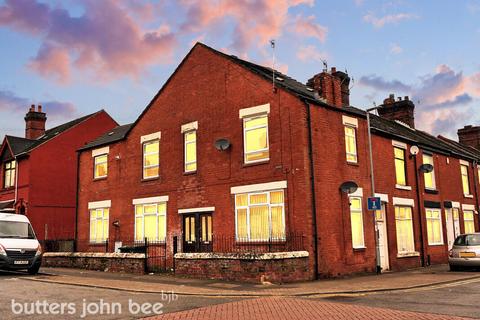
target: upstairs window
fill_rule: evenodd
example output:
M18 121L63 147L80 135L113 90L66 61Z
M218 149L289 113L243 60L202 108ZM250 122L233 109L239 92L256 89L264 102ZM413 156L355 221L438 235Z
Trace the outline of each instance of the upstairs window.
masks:
M245 118L243 119L244 139L244 159L245 163L252 163L262 161L269 160L269 152L268 129L268 117L267 113L262 115Z
M435 176L435 174L434 169L433 171L428 173L424 173L425 188L427 189L434 190L436 189ZM429 164L433 166L434 165L433 160L433 156L428 154L423 154L423 164Z
M461 164L461 175L463 191L464 195L470 195L469 177L468 174L468 166L466 165Z
M356 132L356 127L346 126L344 128L345 134L346 154L346 158L347 162L353 163L357 163L358 159L357 153Z
M195 172L197 169L197 130L192 130L184 133L184 172Z
M108 173L108 154L102 154L104 155L99 155L94 157L94 178L96 179L103 178L107 177Z
M6 162L4 168L4 182L3 184L4 188L8 188L13 187L15 186L16 166L16 161L9 161L11 162Z
M405 153L405 149L400 148L398 147L394 147L395 168L396 178L396 183L397 185L406 186L407 182L406 175L406 164Z
M155 178L159 176L159 140L148 141L143 143L143 179L148 179Z

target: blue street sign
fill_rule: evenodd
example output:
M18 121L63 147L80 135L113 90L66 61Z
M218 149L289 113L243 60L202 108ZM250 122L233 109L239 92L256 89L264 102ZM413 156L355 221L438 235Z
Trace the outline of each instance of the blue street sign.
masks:
M380 197L368 197L368 210L381 210L381 201Z

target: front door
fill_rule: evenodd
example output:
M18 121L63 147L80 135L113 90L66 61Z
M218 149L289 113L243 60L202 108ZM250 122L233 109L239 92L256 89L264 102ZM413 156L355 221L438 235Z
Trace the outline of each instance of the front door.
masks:
M375 217L377 222L378 229L380 258L380 264L383 271L389 270L389 258L388 243L388 239L386 221L386 210L385 205L386 204L382 203L381 210L377 210L375 213Z
M194 213L192 214L184 215L183 219L184 223L183 225L184 235L183 248L184 252L212 252L212 213Z
M460 225L459 214L459 210L458 208L454 208L453 210L453 214L454 230L454 234L455 238L461 234Z
M447 234L448 248L451 249L453 245L455 238L454 223L452 209L447 209L445 209L446 220ZM453 209L454 210L459 210L457 209Z

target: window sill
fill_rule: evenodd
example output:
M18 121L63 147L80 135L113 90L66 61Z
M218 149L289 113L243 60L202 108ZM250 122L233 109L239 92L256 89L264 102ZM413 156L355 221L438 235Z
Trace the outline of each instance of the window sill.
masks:
M259 165L268 164L270 161L270 159L265 159L267 160L263 160L255 162L244 163L243 165L244 169L245 167L249 167Z
M146 182L158 180L161 178L158 176L157 176L156 177L144 178L141 179L141 182Z
M399 253L397 254L397 258L402 258L415 257L419 257L420 255L420 253L415 251L416 252L411 252Z
M198 174L197 173L196 169L195 171L193 171L183 172L183 175L186 176Z
M356 166L354 167L359 167L359 164L360 163L356 162L347 161L347 165Z
M464 194L464 197L467 198L473 198L473 195L469 194Z
M427 187L424 191L425 193L430 194L439 194L439 191L435 189L427 189Z
M412 189L412 187L410 186L396 184L395 187L396 188L398 189L411 191Z
M14 185L13 187L9 187L0 189L0 192L4 192L13 191L15 189Z
M368 248L366 247L357 247L352 249L354 250L352 251L357 252L362 252L366 250Z
M109 176L106 176L102 177L98 177L93 179L94 182L97 181L107 180L107 177Z
M434 243L432 244L428 244L428 246L444 246L444 243Z

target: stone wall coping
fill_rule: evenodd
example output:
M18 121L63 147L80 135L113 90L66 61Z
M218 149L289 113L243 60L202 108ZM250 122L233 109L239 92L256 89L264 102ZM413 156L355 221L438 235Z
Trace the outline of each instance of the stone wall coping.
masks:
M309 256L309 251L292 251L290 252L261 253L217 253L213 252L203 253L178 253L174 255L175 259L189 259L193 260L210 259L240 260L272 260L285 259L304 258Z
M70 252L48 252L43 254L43 257L48 257L52 258L57 257L61 257L84 258L109 258L114 259L118 258L133 259L145 259L145 254L137 253L109 253L87 252L78 252L74 253Z

